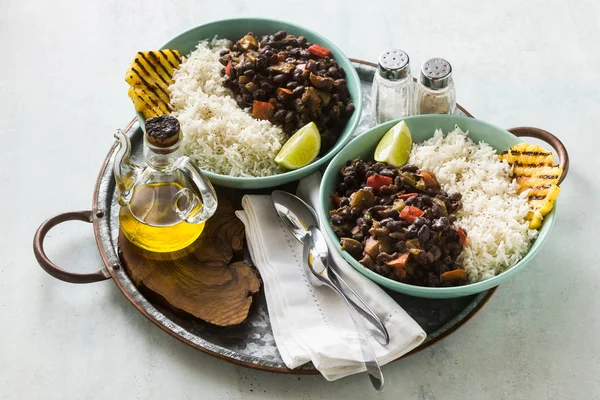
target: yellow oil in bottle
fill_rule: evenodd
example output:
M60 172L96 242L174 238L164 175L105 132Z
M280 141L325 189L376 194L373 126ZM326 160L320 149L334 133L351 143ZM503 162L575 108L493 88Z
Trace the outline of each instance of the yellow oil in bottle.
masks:
M134 190L129 206L121 207L119 218L121 228L124 234L134 245L153 252L170 252L180 250L192 244L200 235L204 228L204 223L192 224L182 220L173 209L171 205L173 196L183 187L177 183L171 182L138 185Z

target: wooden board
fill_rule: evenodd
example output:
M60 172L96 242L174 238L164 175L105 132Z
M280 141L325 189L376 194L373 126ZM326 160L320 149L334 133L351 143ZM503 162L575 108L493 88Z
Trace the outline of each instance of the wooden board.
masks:
M120 232L118 238L120 257L131 279L140 290L177 312L190 315L215 325L222 326L237 325L246 319L255 294L260 289L260 281L256 272L247 262L234 260L241 260L244 243L244 226L234 213L233 207L229 201L220 197L217 211L207 222L203 232L196 242L184 250L168 253L155 253L136 247Z

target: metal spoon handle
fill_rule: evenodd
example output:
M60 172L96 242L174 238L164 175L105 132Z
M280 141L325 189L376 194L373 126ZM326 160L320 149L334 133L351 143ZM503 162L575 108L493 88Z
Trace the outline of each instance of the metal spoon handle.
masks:
M363 325L361 317L358 313L353 305L335 284L332 283L330 287L341 297L345 300L352 318L359 334L358 337L360 343L365 365L371 382L374 388L379 391L383 389L384 383L384 378L379 364L373 349L368 340L365 328Z
M329 266L332 273L330 278L350 303L352 307L376 328L378 335L374 335L374 338L381 344L385 346L390 342L389 334L385 326L381 320L368 305L342 277L339 268L335 263L334 259L330 257L329 260ZM346 291L350 292L354 296L348 296Z

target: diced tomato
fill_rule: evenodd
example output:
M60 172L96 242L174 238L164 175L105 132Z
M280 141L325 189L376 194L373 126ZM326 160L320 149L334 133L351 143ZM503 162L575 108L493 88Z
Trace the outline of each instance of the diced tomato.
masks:
M267 102L259 101L255 100L253 104L252 114L254 118L261 119L269 119L273 116L274 112L274 107L271 103Z
M309 52L314 55L320 57L325 57L331 55L331 51L328 49L317 44L312 44L308 49Z
M405 193L407 194L402 194L398 196L396 196L400 199L405 200L411 197L417 196L419 194L415 193Z
M459 237L459 241L462 246L464 246L466 242L467 236L465 231L460 227L459 226L456 230L457 233Z
M422 210L417 207L411 206L405 206L400 213L400 217L411 223L414 223L416 219L424 214Z
M382 186L389 185L393 183L393 181L391 177L384 176L376 174L375 174L368 177L366 182L368 186L373 188L378 192Z
M232 61L230 60L227 65L225 70L225 74L228 76L231 76Z

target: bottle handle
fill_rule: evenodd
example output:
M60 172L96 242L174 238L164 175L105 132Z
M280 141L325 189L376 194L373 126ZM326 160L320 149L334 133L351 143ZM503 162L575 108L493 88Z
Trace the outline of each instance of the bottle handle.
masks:
M189 223L196 224L204 222L214 214L217 208L218 202L216 193L211 183L205 176L193 163L189 157L183 156L176 161L174 165L174 169L178 169L183 172L186 177L193 182L201 196L201 202L195 192L187 188L183 188L176 193L172 200L172 207L181 219Z
M123 130L118 129L114 136L117 140L118 144L114 162L113 171L117 187L118 201L121 206L126 206L130 202L135 184L136 181L141 171L136 165L131 162L131 150L132 148L130 140Z

